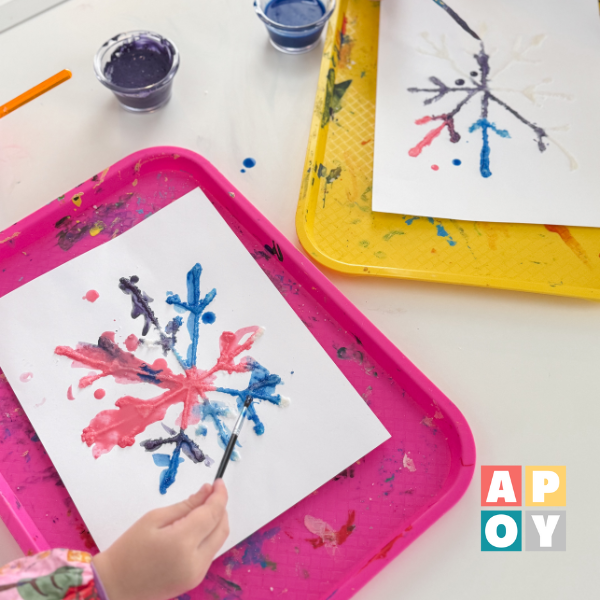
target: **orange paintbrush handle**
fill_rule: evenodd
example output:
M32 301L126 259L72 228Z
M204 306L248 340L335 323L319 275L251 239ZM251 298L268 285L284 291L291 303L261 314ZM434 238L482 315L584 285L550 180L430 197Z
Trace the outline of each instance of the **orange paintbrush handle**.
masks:
M71 78L72 74L69 70L63 70L55 75L34 87L0 107L0 119L20 107L50 90Z

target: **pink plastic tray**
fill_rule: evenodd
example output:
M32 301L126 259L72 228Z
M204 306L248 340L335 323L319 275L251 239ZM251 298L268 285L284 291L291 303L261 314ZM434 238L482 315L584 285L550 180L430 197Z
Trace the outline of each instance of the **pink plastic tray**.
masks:
M199 185L304 323L392 434L392 438L216 561L201 586L180 599L219 598L270 599L284 593L287 600L347 599L454 505L466 490L474 471L475 448L470 429L459 410L206 160L191 151L175 148L153 148L132 154L0 234L0 296L123 232ZM96 550L92 538L4 376L0 374L0 515L24 551L34 552L51 547ZM326 521L336 532L337 548L329 547L303 525L307 515Z

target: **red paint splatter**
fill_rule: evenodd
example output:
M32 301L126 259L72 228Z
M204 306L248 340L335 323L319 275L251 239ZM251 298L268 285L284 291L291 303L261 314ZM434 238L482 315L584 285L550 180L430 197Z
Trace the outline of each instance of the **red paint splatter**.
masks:
M332 528L329 524L322 520L308 515L305 516L304 523L306 528L312 533L318 536L317 538L307 539L315 549L323 546L334 549L344 543L354 530L356 526L354 525L355 511L353 510L348 512L348 518L346 523L337 531Z
M370 139L368 140L363 141L362 140L361 145L363 145L363 146L371 142L372 140Z
M562 240L569 248L584 264L588 265L588 257L584 249L574 237L571 233L568 227L557 225L543 225L549 231L558 234Z
M73 400L75 399L73 394L72 387L73 386L69 386L67 393L67 396L68 400Z
M28 382L33 378L33 373L29 372L27 372L22 374L21 374L19 378L21 382L27 383Z
M99 293L95 290L89 290L82 299L86 300L92 303L96 301L99 297Z
M139 343L138 337L133 334L130 334L125 340L124 344L128 351L131 352L135 351L138 347Z
M431 168L433 171L437 171L439 170L439 166L437 164L433 164L432 166L431 164Z
M191 415L193 407L200 404L199 398L206 399L206 392L216 390L214 381L218 372L237 373L247 372L248 368L246 360L242 358L237 364L233 361L238 355L252 347L260 327L250 326L234 332L223 332L219 340L220 354L215 365L206 371L193 367L182 374L172 373L164 359L157 359L150 365L132 354L124 351L114 342L114 332L108 332L99 338L98 345L79 344L76 349L61 345L54 350L56 354L67 357L101 373L84 376L79 380L79 388L86 388L103 377L111 376L119 383L132 383L147 382L166 390L163 394L147 400L128 396L121 397L115 402L116 409L101 411L82 432L82 440L89 446L93 446L93 454L95 458L111 450L116 445L123 448L134 444L136 435L144 431L150 424L162 420L170 406L182 403L183 409L179 419L183 430L201 418Z
M106 393L104 389L98 388L100 389L95 390L94 395L95 398L97 399L101 399L105 397Z

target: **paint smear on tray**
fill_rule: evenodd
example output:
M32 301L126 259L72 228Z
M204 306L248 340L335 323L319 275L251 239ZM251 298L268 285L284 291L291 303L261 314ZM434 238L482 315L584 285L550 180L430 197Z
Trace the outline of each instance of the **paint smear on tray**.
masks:
M408 456L409 452L406 452L403 458L403 466L411 472L417 471L416 470L416 466L415 468L414 460Z
M543 225L549 231L558 234L561 239L567 246L584 264L588 265L588 256L583 248L571 233L568 227L559 225Z
M309 515L305 515L304 523L305 527L312 533L318 537L308 540L315 549L325 546L332 555L338 547L344 543L354 530L356 526L354 525L355 511L349 511L346 523L338 530L334 530L333 527L323 520Z

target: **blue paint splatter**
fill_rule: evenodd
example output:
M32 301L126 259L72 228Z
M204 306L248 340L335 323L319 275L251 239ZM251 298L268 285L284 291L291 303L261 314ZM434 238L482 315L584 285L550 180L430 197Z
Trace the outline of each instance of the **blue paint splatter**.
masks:
M448 238L447 241L450 246L455 246L457 242L452 239L452 238L441 224L437 224L439 225L436 225L437 229L437 235L440 237Z
M462 163L463 162L459 159L453 159L452 164L456 166L460 166Z
M253 168L256 164L256 160L252 158L246 158L245 160L244 158L243 164L245 168Z
M202 315L202 322L205 324L212 324L214 323L216 319L216 315L212 312L207 312Z

